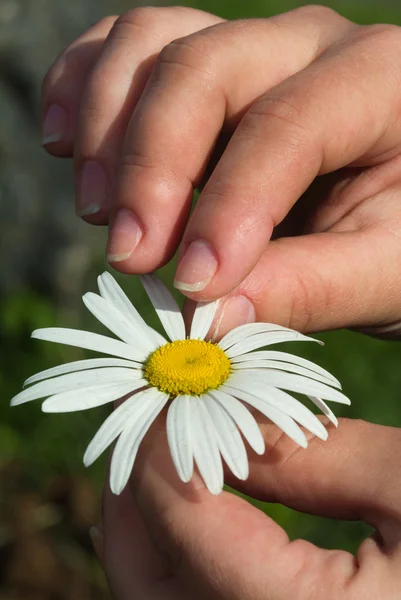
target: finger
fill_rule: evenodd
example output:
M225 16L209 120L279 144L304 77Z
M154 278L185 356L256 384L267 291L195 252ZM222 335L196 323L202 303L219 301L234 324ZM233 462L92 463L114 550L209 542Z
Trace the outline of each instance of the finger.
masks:
M102 562L112 591L118 600L132 600L132 598L146 598L150 600L184 600L178 583L172 575L170 568L167 562L155 549L128 488L119 497L112 494L106 483L103 499L103 510L104 514Z
M142 449L132 482L133 490L150 533L157 547L167 558L179 578L185 582L188 588L201 591L201 597L238 600L259 599L273 597L307 599L318 598L323 592L326 598L346 598L344 588L354 576L356 571L354 558L346 552L321 550L306 542L300 540L290 543L286 534L274 521L240 498L225 492L216 497L208 493L196 474L189 485L179 482L170 459L164 433L153 431L153 435ZM311 581L320 595L311 595ZM303 488L303 495L307 494L307 488Z
M63 52L50 68L45 77L42 89L42 112L43 144L49 153L63 157L72 156L74 145L78 112L82 94L90 72L99 56L104 42L117 17L110 17L102 19L78 38Z
M328 443L312 440L307 450L300 450L292 441L281 435L273 425L261 423L269 446L264 457L251 458L251 473L247 482L241 483L243 491L271 501L278 501L302 511L350 519L363 519L379 529L379 535L364 542L359 549L357 560L346 552L321 550L302 540L289 543L285 532L269 518L239 498L225 492L219 497L209 495L196 475L190 484L181 484L173 471L164 434L159 431L144 446L132 483L144 519L157 546L169 559L173 568L196 589L203 589L204 594L216 593L216 597L239 599L275 597L279 590L283 598L315 599L324 596L331 599L352 597L370 579L375 591L387 581L393 586L399 581L398 571L401 537L401 512L398 505L400 493L400 466L394 457L401 445L400 431L394 429L360 422L342 420L338 430L332 431Z
M146 83L153 65L160 50L174 38L221 21L218 17L196 10L180 7L159 8L141 7L128 12L116 21L105 43L100 57L90 76L82 101L79 120L79 133L75 150L75 164L77 203L77 213L88 218L95 223L107 222L113 177L128 122Z
M340 419L338 430L329 423L329 438L325 443L308 434L309 442L308 449L303 451L273 425L266 420L260 425L268 448L262 457L250 455L250 476L246 482L235 481L235 486L251 496L270 502L278 502L303 512L334 518L365 521L379 530L385 543L389 548L401 542L401 508L397 500L401 492L401 468L394 456L401 448L401 435L399 429L354 420ZM232 475L227 474L228 481L233 481Z
M149 272L167 261L175 249L187 219L194 187L200 182L222 127L232 129L252 102L268 89L306 66L334 40L340 38L352 24L330 11L330 27L326 24L327 12L308 8L265 20L228 22L211 27L176 41L164 48L155 65L147 86L131 120L124 145L118 177L113 221L108 246L108 259L117 269L128 272ZM208 279L218 262L218 255L208 253L207 244L198 243L197 248L204 258L206 265L201 280Z
M288 544L287 535L279 526L241 499L225 492L219 497L213 496L205 490L201 481L196 475L189 485L179 481L171 463L164 430L152 431L141 451L136 464L136 471L131 481L134 493L155 546L168 562L172 570L180 580L191 591L191 598L196 591L200 598L229 598L245 600L249 597L260 597L251 593L260 579L258 564L271 565L277 552ZM266 571L261 582L268 592ZM257 557L257 560L247 560L247 556Z
M398 266L401 259L401 251L398 233L401 229L401 220L397 213L401 188L399 184L359 204L347 217L331 231L275 240L271 242L253 272L222 302L211 332L214 339L223 336L229 329L249 321L264 321L278 323L300 331L311 332L346 327L360 328L399 321L401 317L400 300L401 279Z
M223 156L202 193L186 230L176 276L176 287L201 300L210 300L229 292L249 274L266 248L274 227L280 223L317 175L338 169L349 163L369 165L382 161L400 152L401 126L396 120L399 100L398 85L392 84L394 72L401 73L401 64L385 66L386 43L401 43L400 29L386 29L359 30L344 44L339 43L306 68L266 94L249 109L234 133ZM195 295L196 290L204 288L207 283L207 289ZM375 117L372 128L372 113Z

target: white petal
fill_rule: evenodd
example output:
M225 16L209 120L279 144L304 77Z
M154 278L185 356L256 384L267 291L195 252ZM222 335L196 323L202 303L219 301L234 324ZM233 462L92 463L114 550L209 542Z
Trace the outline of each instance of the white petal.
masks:
M254 381L251 389L247 384L237 382L230 386L230 382L228 385L231 389L231 393L235 393L235 390L248 393L271 405L278 410L283 412L296 421L322 440L327 440L328 433L324 426L319 420L314 413L313 413L299 401L280 389L262 384L259 385Z
M142 400L146 405L145 411L121 433L113 453L110 468L110 487L113 493L120 494L125 487L131 473L140 444L152 424L169 399L169 395L161 392L155 388L151 388L147 392L146 396Z
M59 393L52 396L43 402L42 407L42 411L48 413L64 413L85 410L103 405L110 402L117 400L147 385L145 379L128 383L113 383L87 386L65 392Z
M263 333L270 333L285 332L298 335L303 339L312 339L299 333L294 330L275 324L258 322L256 323L250 323L239 326L230 331L220 340L219 345L225 350L231 346L251 336ZM301 339L298 336L297 339Z
M231 358L258 348L274 344L293 341L312 341L320 343L317 339L307 337L299 333L294 332L280 331L281 332L262 333L250 336L238 342L225 351L228 357Z
M232 363L238 363L250 360L276 360L282 362L287 362L293 365L297 365L302 366L312 371L325 377L330 380L332 385L341 389L341 384L330 372L311 361L289 353L278 351L258 351L238 356L232 359Z
M123 341L142 352L142 359L144 360L150 352L155 350L157 346L150 338L147 332L140 327L136 327L131 321L112 304L100 296L91 292L87 292L83 297L83 301L88 309L98 320Z
M88 359L72 362L51 368L38 373L30 377L24 382L24 386L26 386L42 380L61 375L73 372L77 372L83 370L88 370L93 368L108 367L126 367L136 369L142 369L142 364L135 362L121 359L107 358L99 358L95 359Z
M193 439L193 454L200 474L210 492L215 495L220 494L223 488L224 482L223 468L215 431L214 427L208 412L202 401L198 397L193 397L192 401L191 412Z
M137 326L141 328L157 345L163 345L167 343L167 340L160 334L152 328L148 326L144 320L115 279L110 273L106 271L98 277L98 285L101 296L113 304Z
M123 402L117 409L112 412L99 429L87 448L83 459L85 466L91 465L116 438L126 427L128 427L146 410L147 404L144 400L144 395L148 394L148 390L138 392L132 397Z
M323 412L336 427L338 427L338 420L334 414L325 402L320 398L314 397L312 396L308 396L313 403Z
M216 439L221 453L226 463L232 472L238 479L245 480L249 474L249 468L246 450L240 434L234 421L214 398L208 394L200 397L208 410L216 432Z
M218 299L217 301L207 302L198 302L193 316L190 334L190 338L204 340L212 324L219 303Z
M172 403L168 410L166 425L169 446L173 462L175 466L180 479L184 482L190 481L193 473L192 436L191 427L191 413L190 415L192 397L185 395L177 397Z
M246 407L241 402L231 395L220 390L211 390L208 394L214 398L227 412L235 422L245 438L256 453L260 455L264 453L265 449L265 445L263 437L256 420Z
M270 369L295 373L329 385L333 385L332 379L300 366L284 362L269 360L247 360L233 365L233 371L251 369ZM249 353L248 357L252 358L252 353Z
M261 382L267 385L307 395L317 396L325 399L349 405L350 401L346 396L339 391L328 386L302 376L267 369L263 370L254 370L235 372L229 378L240 378L237 380L245 382L251 392L253 383Z
M85 331L63 328L45 328L36 330L32 333L31 337L37 339L63 344L104 353L105 354L136 361L143 362L143 353L125 343L118 340L94 333Z
M255 397L253 394L225 384L220 389L234 395L258 410L273 422L287 434L292 439L298 444L303 447L306 448L308 444L306 437L302 431L292 418L265 401Z
M12 407L26 402L58 393L72 390L84 386L96 384L107 383L134 382L142 377L142 372L136 369L111 367L109 368L95 369L62 375L56 378L44 380L24 390L15 396L11 402Z
M184 340L186 336L184 321L179 307L171 293L167 288L158 278L153 275L142 275L141 280L156 312L167 334L172 341L177 340Z

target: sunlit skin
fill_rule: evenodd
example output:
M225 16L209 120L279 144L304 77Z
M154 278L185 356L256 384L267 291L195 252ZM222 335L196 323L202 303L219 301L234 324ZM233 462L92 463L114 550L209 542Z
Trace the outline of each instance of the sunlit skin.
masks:
M307 332L340 327L381 327L401 320L401 157L400 85L401 79L401 29L390 25L358 26L327 8L314 6L268 19L227 22L213 15L185 8L142 8L98 22L70 46L55 63L46 77L43 93L43 119L52 105L61 107L58 138L45 121L46 150L56 156L74 156L78 214L91 224L110 224L108 255L113 267L127 273L149 272L167 262L179 246L181 253L175 283L190 299L207 300L226 295L211 333L218 339L231 327L250 320L274 322ZM343 419L337 431L331 424L328 442L313 439L304 452L272 425L260 420L269 451L260 458L250 452L251 477L241 484L227 475L227 481L249 494L315 514L368 521L379 533L362 543L356 559L346 552L322 550L304 541L291 542L278 524L230 493L214 498L197 479L186 485L178 482L166 445L164 419L160 419L141 450L130 488L117 498L105 489L103 534L94 533L96 547L116 599L183 600L191 599L242 600L397 600L401 590L400 430ZM193 186L203 189L196 207L188 221Z

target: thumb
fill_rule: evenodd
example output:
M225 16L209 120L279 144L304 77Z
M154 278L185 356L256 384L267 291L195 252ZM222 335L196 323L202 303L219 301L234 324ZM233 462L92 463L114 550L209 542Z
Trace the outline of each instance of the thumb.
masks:
M289 238L281 238L271 242L256 267L233 293L223 299L211 330L213 338L219 338L232 328L249 321L274 322L300 331L309 332L346 327L368 327L395 322L401 319L401 311L399 299L401 247L397 236L390 235L386 228L373 228L352 232L312 234Z
M401 466L396 458L401 450L401 433L399 429L377 425L358 420L341 419L337 430L331 425L329 439L323 443L316 438L311 439L307 450L303 451L273 425L267 422L261 425L267 448L265 455L250 457L250 475L246 482L235 481L234 486L247 494L265 501L281 503L300 511L322 516L352 520L362 520L377 528L388 545L400 541L401 508L399 501L401 494ZM227 479L230 484L230 476L227 472Z

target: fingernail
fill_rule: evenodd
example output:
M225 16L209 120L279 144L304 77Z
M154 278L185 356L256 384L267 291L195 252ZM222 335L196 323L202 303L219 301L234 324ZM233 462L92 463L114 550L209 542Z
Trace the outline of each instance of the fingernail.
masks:
M81 217L96 214L106 205L107 197L107 182L106 175L100 164L92 160L90 160L84 163L81 174L81 181L78 196L76 214Z
M89 531L89 535L93 546L96 553L99 559L101 559L103 554L103 546L104 544L103 527L101 522L98 526L92 526Z
M178 290L185 291L194 292L202 290L206 287L217 270L218 266L218 262L214 252L209 243L203 240L197 240L190 243L183 256L179 262L175 276L174 285Z
M212 331L211 339L215 340L221 338L232 329L242 324L255 322L256 318L254 303L245 296L239 295L227 298L222 305L220 314L219 314L215 325Z
M107 254L107 260L110 262L120 262L129 258L141 239L143 232L134 214L129 209L121 208L117 212L110 231Z
M67 126L67 114L64 108L55 104L49 107L45 116L43 123L43 130L42 132L43 136L42 141L43 145L46 145L57 142L63 139L65 135Z

